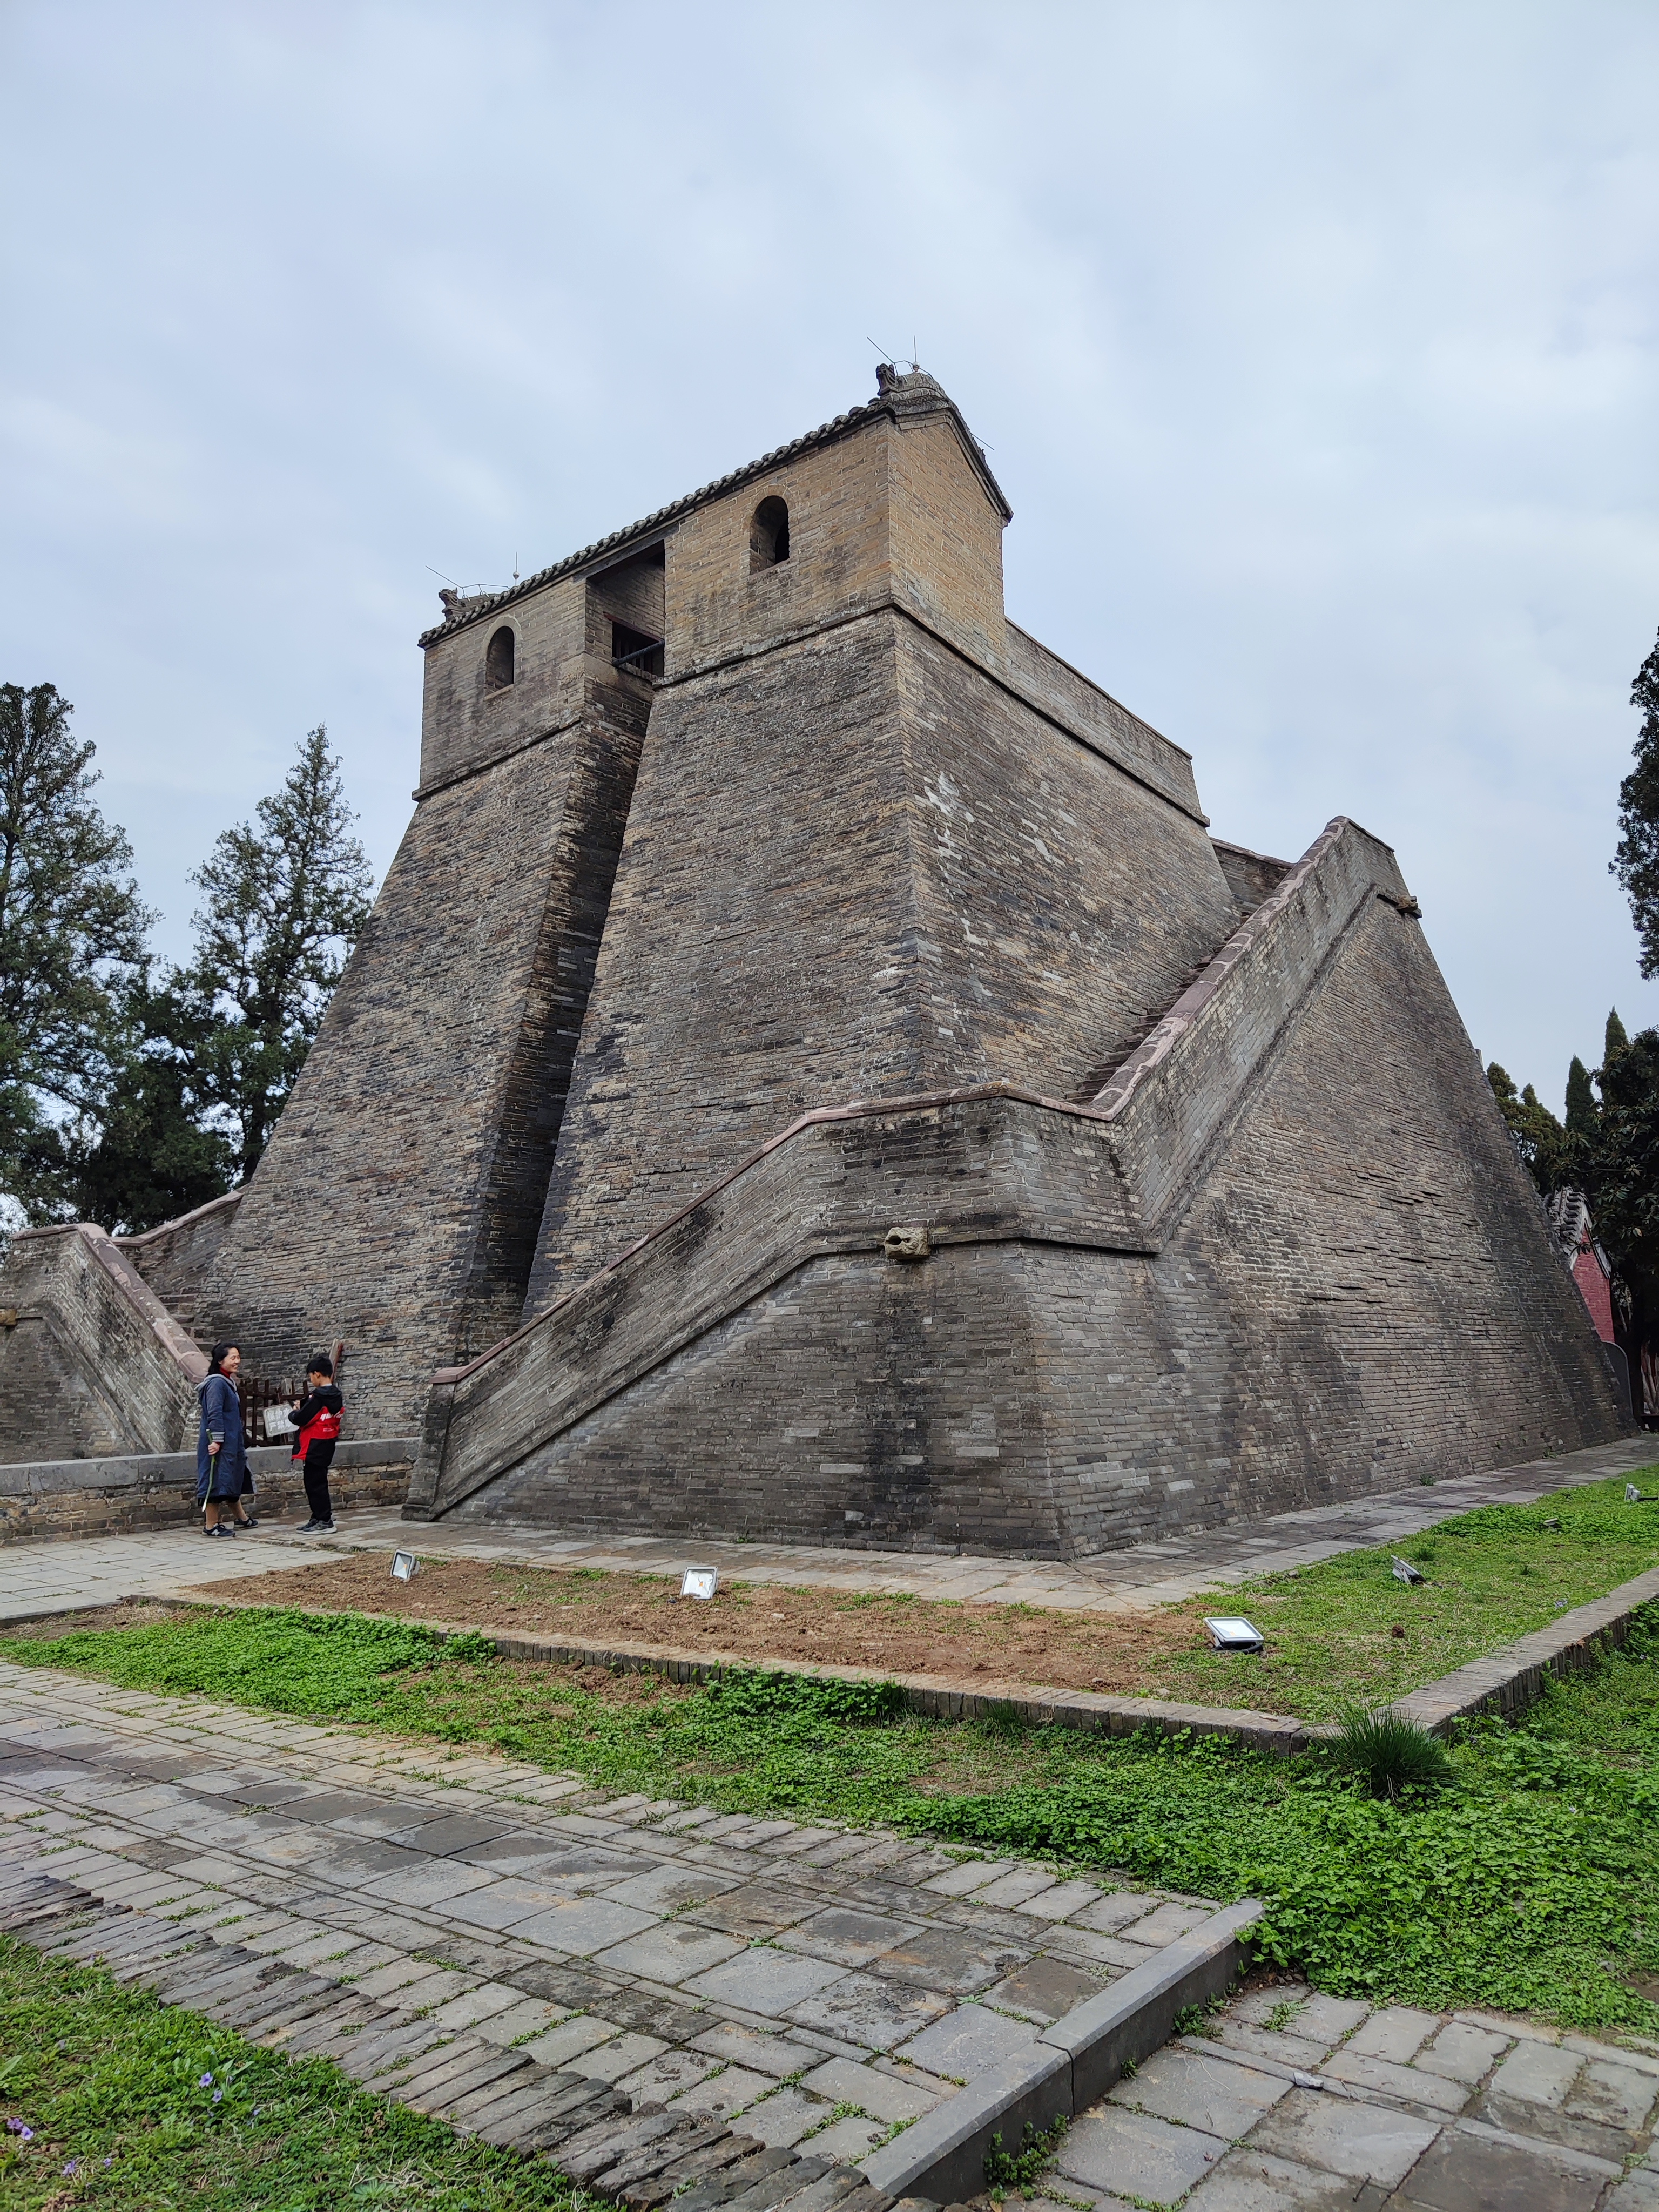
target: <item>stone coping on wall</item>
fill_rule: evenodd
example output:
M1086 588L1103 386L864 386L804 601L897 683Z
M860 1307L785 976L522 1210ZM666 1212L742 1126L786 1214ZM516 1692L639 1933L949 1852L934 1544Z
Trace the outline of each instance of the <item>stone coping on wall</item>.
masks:
M196 1513L196 1454L191 1451L0 1465L0 1543L74 1538L131 1532L186 1522ZM338 1444L329 1479L343 1504L401 1504L417 1445L416 1438L357 1439ZM301 1475L285 1444L250 1449L248 1459L258 1496L267 1504L282 1504L301 1494Z

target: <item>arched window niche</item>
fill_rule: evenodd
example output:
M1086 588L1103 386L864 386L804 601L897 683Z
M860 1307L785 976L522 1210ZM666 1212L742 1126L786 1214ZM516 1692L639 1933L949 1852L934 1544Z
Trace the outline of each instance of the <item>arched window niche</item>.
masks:
M493 693L512 687L515 679L515 639L514 630L504 624L491 635L486 649L485 667L486 691Z
M787 561L790 556L789 513L785 501L776 496L768 496L757 507L750 525L750 571L755 574Z

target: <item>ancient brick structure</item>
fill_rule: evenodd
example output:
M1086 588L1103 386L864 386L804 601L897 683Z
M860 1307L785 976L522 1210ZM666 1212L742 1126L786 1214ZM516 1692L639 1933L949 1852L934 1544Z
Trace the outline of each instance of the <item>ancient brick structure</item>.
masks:
M1186 755L1005 618L1000 546L1010 511L968 426L931 377L884 370L870 404L508 591L446 604L425 647L426 698L417 811L289 1108L234 1216L157 1236L132 1265L194 1331L238 1334L253 1367L290 1372L313 1343L347 1340L357 1434L425 1431L410 1510L626 1528L1074 1553L1213 1520L1602 1441L1620 1421L1599 1347L1425 942L1416 906L1389 849L1339 817L1294 867L1212 839Z

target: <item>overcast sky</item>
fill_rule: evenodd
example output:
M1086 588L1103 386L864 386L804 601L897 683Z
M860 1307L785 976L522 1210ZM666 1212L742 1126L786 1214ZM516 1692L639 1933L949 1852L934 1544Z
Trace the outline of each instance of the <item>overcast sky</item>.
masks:
M1217 834L1291 858L1340 811L1395 844L1474 1042L1558 1105L1571 1054L1595 1063L1609 1004L1633 1027L1659 1020L1608 858L1635 721L1628 690L1659 627L1659 10L1648 1L1065 4L541 4L256 6L0 0L6 343L0 351L0 679L58 684L98 749L105 811L128 827L167 951L187 946L191 866L279 779L303 731L327 721L378 872L402 835L418 758L419 630L438 617L436 568L472 587L544 565L867 397L878 345L933 370L964 408L1016 511L1006 543L1009 612L1191 751Z

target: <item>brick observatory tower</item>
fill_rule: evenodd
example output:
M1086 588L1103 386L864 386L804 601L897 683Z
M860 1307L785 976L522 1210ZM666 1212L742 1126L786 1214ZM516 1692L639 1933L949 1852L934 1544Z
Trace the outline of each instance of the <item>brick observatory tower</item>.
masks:
M202 1224L117 1243L187 1328L239 1338L254 1370L292 1372L314 1343L347 1340L357 1434L422 1433L408 1510L417 1516L1066 1554L1607 1440L1622 1423L1595 1334L1508 1138L1389 848L1339 817L1293 866L1212 840L1184 753L1005 617L1000 545L1011 511L963 416L932 376L883 369L871 403L504 592L458 598L428 634L417 811L270 1146L246 1191Z

